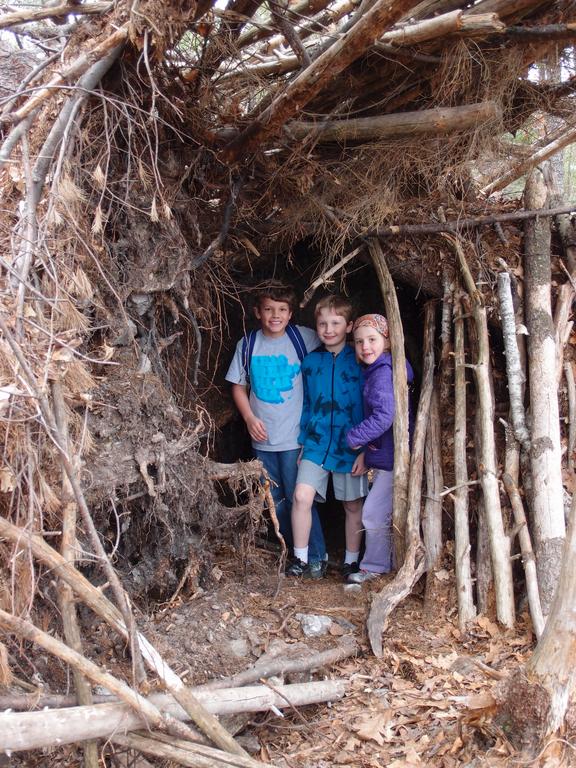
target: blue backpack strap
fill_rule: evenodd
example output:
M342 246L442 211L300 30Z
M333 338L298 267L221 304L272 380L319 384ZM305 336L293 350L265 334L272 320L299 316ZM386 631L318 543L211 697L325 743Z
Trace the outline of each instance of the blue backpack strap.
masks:
M288 324L286 328L286 331L295 349L301 363L303 359L306 356L307 352L306 346L303 338L299 330L296 325Z
M243 365L247 378L250 379L250 365L253 354L257 334L257 330L253 330L243 337L242 350L242 357Z

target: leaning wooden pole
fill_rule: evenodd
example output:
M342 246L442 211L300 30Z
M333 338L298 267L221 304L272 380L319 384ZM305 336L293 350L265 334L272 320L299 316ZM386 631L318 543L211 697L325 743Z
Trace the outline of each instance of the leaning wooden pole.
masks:
M425 442L434 380L434 344L435 322L435 302L429 302L425 309L423 368L422 384L415 424L411 462L410 467L406 529L407 548L404 561L393 581L385 586L373 600L367 624L369 637L372 649L376 656L382 656L382 635L391 612L412 590L415 584L426 569L426 553L420 535L420 513Z
M464 323L460 298L456 297L454 305L454 469L455 488L454 493L455 563L459 627L463 632L467 623L477 615L473 597L470 554L471 550L469 524L469 505L468 476L466 446L467 439L466 418L466 387Z
M565 530L558 400L557 396L556 343L551 308L551 292L550 229L548 218L530 220L525 226L525 300L526 322L528 330L528 367L531 425L531 445L530 458L533 482L532 509L538 576L543 614L548 615L559 577ZM547 192L541 172L537 170L527 180L525 192L525 205L532 208L546 208Z
M515 614L512 571L510 557L510 541L504 530L501 508L494 429L494 409L489 374L489 342L486 309L470 272L462 246L458 239L449 235L444 235L454 249L458 258L466 287L471 300L473 318L478 338L478 356L473 367L477 391L478 407L479 444L476 448L490 541L491 556L494 574L497 619L506 627L514 627Z
M393 426L394 444L394 485L393 518L396 565L399 568L403 564L406 545L406 526L408 499L408 480L410 463L408 390L404 344L404 334L396 292L381 244L376 240L370 240L369 251L379 281L390 331L391 350L393 362L393 378L395 397L395 417Z

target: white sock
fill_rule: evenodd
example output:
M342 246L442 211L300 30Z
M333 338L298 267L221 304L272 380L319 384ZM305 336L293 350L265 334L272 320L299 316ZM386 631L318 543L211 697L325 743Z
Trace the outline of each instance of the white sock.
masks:
M347 564L352 564L356 562L358 562L359 558L360 552L352 552L346 549L344 563Z
M328 553L326 552L323 559L326 562L328 562Z
M308 564L308 547L298 548L294 547L294 556L303 562Z

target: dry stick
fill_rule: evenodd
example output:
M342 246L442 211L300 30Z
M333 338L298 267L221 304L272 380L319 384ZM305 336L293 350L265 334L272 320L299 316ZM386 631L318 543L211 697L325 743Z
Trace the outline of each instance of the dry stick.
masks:
M112 603L81 574L39 536L23 530L0 516L0 535L18 544L24 539L31 549L33 555L54 570L57 576L71 586L74 591L89 607L109 624L125 639L130 639L130 635L121 613ZM174 698L184 709L192 720L217 744L218 732L212 735L211 726L215 718L207 712L206 718L201 706L190 691L186 689L182 681L143 635L137 631L135 636L144 659L151 669L156 672Z
M573 321L569 320L572 310L573 301L576 293L573 285L571 275L570 278L566 283L562 284L557 296L553 319L556 350L556 372L557 384L559 385L562 377L565 345L568 341L573 325Z
M500 501L497 472L497 464L493 417L493 405L489 374L489 342L486 310L467 263L463 249L458 239L449 235L444 235L456 253L472 305L472 314L478 339L478 358L473 366L478 398L478 408L477 413L480 438L477 453L480 478L482 487L489 533L495 585L497 616L500 622L507 627L514 627L514 598L509 539L504 530Z
M167 744L157 739L157 735L153 732L149 734L138 734L112 735L110 739L113 743L126 747L185 766L189 766L193 768L259 768L271 764L260 762L248 757L232 756L215 749L182 741L173 741Z
M62 520L61 554L65 560L74 563L77 543L76 536L77 509L70 484L64 472L62 470L62 503L63 507ZM66 643L74 650L82 655L82 641L71 587L61 580L58 587L59 603ZM52 381L52 388L55 419L66 441L64 449L69 452L68 428L64 398L60 381ZM74 685L76 690L79 704L86 705L92 704L92 695L90 685L84 676L77 668L73 668ZM84 743L84 762L87 768L98 768L99 760L97 744L94 740Z
M415 234L432 234L446 232L456 233L463 229L481 226L488 226L496 223L510 221L518 221L542 217L549 217L576 211L576 202L552 209L524 210L505 214L464 218L450 221L426 224L402 224L392 225L375 230L369 230L363 233L363 237L372 237L376 236L382 238Z
M333 44L292 81L255 119L246 129L223 150L223 157L228 163L236 162L244 155L255 149L265 141L267 137L274 135L294 114L298 112L336 76L361 55L383 31L397 20L401 14L413 5L413 0L379 0L357 23L351 30Z
M40 106L48 99L60 92L60 87L68 81L83 74L99 60L104 58L116 47L125 43L128 37L129 26L125 24L91 49L80 56L61 74L54 76L47 85L30 98L17 110L9 116L10 122L18 122L26 117Z
M462 315L462 306L459 297L454 302L454 477L456 486L454 494L455 562L459 626L461 631L465 630L466 624L476 616L472 587L469 520L469 506L468 477L466 447L467 438L466 419L466 390L465 357L464 322Z
M395 560L398 568L404 561L406 542L406 530L408 499L408 481L410 461L409 442L409 422L408 389L404 345L404 336L401 317L394 285L386 261L385 255L379 242L372 239L369 243L369 251L379 281L390 331L391 350L393 363L393 381L395 397L395 416L393 425L394 447L393 527L394 531Z
M535 559L530 534L522 500L518 488L519 466L519 445L510 426L501 420L505 427L506 441L506 468L503 477L503 482L510 500L518 534L526 580L526 587L531 617L535 635L538 641L543 631L545 622L542 612Z
M576 141L576 127L570 127L557 139L551 142L528 157L515 164L513 167L484 187L481 192L487 196L504 188L557 153L563 148Z
M547 617L557 587L566 532L564 514L560 430L557 392L556 349L551 308L551 284L550 223L548 219L528 222L525 226L524 249L524 288L526 323L528 330L528 370L532 443L530 455L533 484L531 504L533 530L543 614ZM531 208L546 207L548 194L540 171L536 170L530 174L525 187L525 204Z
M19 85L18 88L11 98L5 102L0 113L2 117L10 113L14 105L25 90L29 83L33 82L45 68L49 66L62 55L62 51L57 51L56 53L42 61L33 69L28 73Z
M278 29L283 35L293 51L302 68L306 67L311 63L311 59L298 34L286 16L287 7L282 7L282 13L279 4L277 0L273 0L269 5L272 17Z
M300 308L304 308L310 301L318 287L325 285L329 282L331 277L345 266L350 261L364 250L364 246L363 245L356 248L346 255L334 265L324 272L310 284L309 288L306 290L300 303Z
M376 656L382 656L382 634L385 629L389 615L399 602L407 596L426 568L426 555L420 536L420 511L425 440L434 378L435 302L428 302L425 307L425 314L422 385L416 418L410 467L408 495L408 510L406 530L407 549L405 559L394 580L383 588L374 598L368 620L368 633L372 649ZM391 328L390 333L391 340L393 332Z
M268 509L273 526L275 534L281 546L281 553L277 570L278 580L273 600L279 593L287 555L287 548L285 540L280 531L280 527L276 512L276 508L271 491L271 480L266 472L263 487L263 493Z
M67 17L69 15L91 15L104 13L113 7L114 3L110 2L101 2L81 5L76 3L64 4L53 7L49 7L31 10L24 10L0 15L0 29L7 29L13 26L25 23L34 22L46 19Z
M211 691L225 688L242 686L256 681L260 679L279 675L312 670L332 664L354 655L359 651L358 646L354 638L345 639L336 647L301 658L294 659L280 658L273 659L266 663L221 680L214 680L199 687L197 691Z
M0 715L0 751L10 750L17 751L45 748L91 739L108 739L111 735L147 728L145 714L137 711L115 697L110 695L111 702L89 706L81 706L32 712L4 713ZM323 680L309 683L279 686L277 693L262 685L198 693L203 705L213 714L226 715L274 710L285 706L286 695L297 707L343 699L347 689L346 680ZM189 720L189 716L170 694L153 693L145 700L159 711L179 721ZM198 731L189 730L186 738L196 743L204 743L205 737ZM238 755L228 755L232 761L239 759Z
M569 418L568 453L568 469L574 470L575 459L574 452L576 449L576 386L573 368L571 362L568 361L564 363L564 370L566 381L568 398Z
M102 686L114 693L133 709L138 715L157 727L168 731L185 739L194 735L187 726L170 715L162 714L158 708L131 688L125 683L99 667L93 662L55 638L39 629L30 622L10 614L0 608L0 624L20 637L38 645L54 656L62 660L98 685Z
M500 303L500 311L506 357L506 365L512 426L515 437L526 451L530 451L530 437L526 422L526 416L523 402L525 383L525 376L521 361L517 340L517 335L514 309L510 284L510 277L508 272L499 272L498 277L498 295Z

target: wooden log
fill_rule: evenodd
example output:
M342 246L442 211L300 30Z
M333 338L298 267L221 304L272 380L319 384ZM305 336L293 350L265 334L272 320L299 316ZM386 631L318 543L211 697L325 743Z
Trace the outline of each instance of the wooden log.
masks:
M407 547L404 561L393 581L385 586L373 599L367 625L371 647L376 656L382 656L382 635L386 628L389 615L394 609L412 590L415 584L426 568L426 559L425 552L420 536L420 510L424 453L425 442L434 376L434 360L435 302L428 302L425 307L424 347L423 356L423 376L415 424L409 476L408 499L406 526L406 537ZM390 335L392 341L392 329Z
M264 143L268 137L277 134L285 123L298 112L338 74L362 54L385 29L389 27L413 4L413 0L380 0L340 39L335 42L281 92L266 109L231 142L221 151L222 158L225 162L234 163Z
M427 570L432 571L438 567L442 551L442 501L443 479L441 449L441 439L438 392L433 389L431 400L425 444L425 460L426 494L424 510L422 518L422 529L427 561ZM434 575L430 573L430 580L435 579Z
M147 707L162 711L175 720L185 721L190 719L188 713L168 694L153 694L144 700L145 706L140 712L120 702L37 712L11 713L0 713L0 752L6 750L20 751L60 745L90 739L106 739L113 733L123 733L147 727ZM275 687L275 691L266 686L255 686L217 691L197 691L196 695L204 708L212 714L224 715L242 712L268 711L274 707L280 709L285 708L287 700L295 706L338 700L345 695L346 683L339 680L331 680Z
M475 617L476 611L473 595L471 570L469 516L469 499L466 442L467 444L465 353L464 322L462 315L462 306L459 296L454 303L454 478L455 484L454 497L455 565L459 626L461 631L465 631L467 623Z
M477 358L473 367L478 399L477 410L479 433L479 443L476 447L480 479L483 492L486 516L489 532L496 597L497 619L506 627L514 627L514 598L509 539L504 530L500 501L498 482L498 468L495 443L493 416L494 411L489 370L489 342L486 309L470 272L462 246L456 238L449 235L443 235L454 247L463 274L464 282L472 303L472 314L477 335L478 345Z
M319 142L360 141L422 135L440 135L470 129L501 118L501 109L495 102L487 101L481 103L449 108L438 108L363 118L310 122L292 121L285 126L284 131L290 137L298 140L310 135L314 135L314 140Z
M574 453L576 449L576 384L571 360L570 362L564 362L564 370L566 381L569 411L568 420L569 425L568 446L568 457L567 462L569 470L574 471L575 459Z
M548 219L536 219L525 226L525 260L524 273L526 320L528 331L528 365L531 419L531 444L530 459L533 481L532 500L532 513L541 601L544 615L548 615L558 582L565 532L558 401L557 395L556 346L551 310L550 259L550 228ZM525 192L525 204L533 208L546 206L547 191L540 171L533 171L527 182Z
M394 445L394 484L393 517L395 556L397 568L403 563L406 547L406 533L408 498L408 482L410 461L409 438L409 426L408 389L404 345L404 335L398 302L394 286L382 247L377 240L369 240L369 251L380 285L390 332L391 349L393 364L393 378L395 397L395 416L393 425Z

